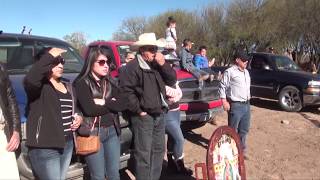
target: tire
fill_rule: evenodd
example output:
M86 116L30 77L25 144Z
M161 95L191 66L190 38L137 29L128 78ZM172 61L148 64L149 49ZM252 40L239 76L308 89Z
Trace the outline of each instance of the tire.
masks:
M278 100L279 104L283 110L290 112L297 112L301 110L302 108L302 102L301 93L299 89L293 86L284 86L286 87L282 88L279 94L279 98Z

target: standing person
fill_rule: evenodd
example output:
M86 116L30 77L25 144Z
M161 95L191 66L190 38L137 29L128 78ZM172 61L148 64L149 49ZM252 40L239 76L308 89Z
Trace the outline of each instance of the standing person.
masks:
M292 48L287 48L285 54L284 52L284 56L287 56L289 59L293 60L293 57L292 52L293 52Z
M199 84L203 85L203 81L208 79L209 77L209 73L206 72L201 70L197 69L193 63L193 56L190 51L192 47L192 43L193 44L190 39L184 39L183 43L183 47L180 53L181 62L182 68L189 72L199 80Z
M139 36L139 40L133 43L131 48L138 50L135 60L128 63L124 71L120 75L120 86L124 91L126 95L130 112L134 143L134 148L133 153L136 179L139 180L145 179L150 180L156 180L160 178L164 153L165 151L165 123L163 117L164 110L167 109L167 103L164 98L166 94L165 87L166 84L170 86L174 85L176 81L176 73L165 60L163 55L157 51L158 47L164 47L165 43L158 40L157 41L154 33L145 33Z
M17 165L16 158L14 151L19 147L20 143L20 135L21 129L19 112L17 104L15 97L15 94L8 76L6 69L0 65L0 75L1 79L0 84L1 93L0 100L0 167L1 171L0 175L0 179L20 179Z
M213 66L215 61L215 58L214 58L210 61L208 61L208 59L206 55L207 53L207 47L205 46L200 46L199 49L199 53L195 55L194 59L195 65L196 68L198 69L209 68Z
M166 132L168 135L167 148L168 170L172 170L176 173L183 174L189 176L193 175L192 174L192 170L185 167L184 162L184 155L183 151L184 141L184 137L180 126L181 122L180 115L180 110L178 101L180 100L182 96L182 92L178 84L177 82L176 85L171 87L170 86L166 86L166 93L167 97L170 101L169 110L165 115L164 118L166 123L165 128Z
M246 152L246 137L249 131L250 121L250 82L250 77L249 73L246 69L248 63L249 57L245 53L241 51L236 53L235 58L235 65L229 68L223 73L223 77L220 83L219 93L223 103L224 110L228 112L228 125L236 130L240 137L242 149ZM247 156L245 153L245 159Z
M169 17L168 18L167 24L166 22L167 27L165 31L165 38L167 42L167 45L170 44L170 48L173 48L171 49L176 50L177 35L176 30L176 20L171 16ZM173 54L176 56L176 53Z
M120 111L124 110L125 106L121 101L122 100L120 95L117 83L109 75L109 68L108 63L111 59L111 56L100 48L94 48L90 53L88 60L86 60L82 70L76 79L74 84L78 98L79 105L85 118L85 121L90 127L95 126L94 132L99 132L100 140L100 151L84 156L89 169L91 180L103 180L107 178L109 180L119 180L120 178L119 172L120 164L120 125L117 113ZM100 120L94 124L95 117L98 117L101 116ZM98 130L100 124L100 132Z
M54 48L45 48L37 55L36 60L37 60L25 77L24 82L24 88L26 92L28 100L26 111L27 113L27 139L28 153L33 171L38 179L65 179L67 170L69 166L71 159L74 145L73 140L73 133L80 125L82 121L82 117L76 114L72 114L76 109L75 105L76 101L71 84L64 79L62 79L64 60L61 55L65 50L53 47Z

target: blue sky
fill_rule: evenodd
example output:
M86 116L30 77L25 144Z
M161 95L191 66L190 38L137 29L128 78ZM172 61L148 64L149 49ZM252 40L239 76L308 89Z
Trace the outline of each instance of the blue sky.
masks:
M191 10L196 10L212 3L216 4L225 3L226 0L119 0L93 0L89 1L79 0L54 0L50 1L44 0L1 0L0 7L0 30L12 33L20 33L24 24L26 27L26 32L32 27L32 34L60 38L73 32L84 32L86 35L89 41L100 39L108 40L112 37L112 33L118 29L123 19L136 16L145 16L147 17L159 14L168 10L180 9Z

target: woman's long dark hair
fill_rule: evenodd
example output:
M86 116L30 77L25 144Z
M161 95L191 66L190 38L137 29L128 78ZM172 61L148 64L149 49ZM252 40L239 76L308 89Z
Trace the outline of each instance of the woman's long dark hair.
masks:
M87 77L90 73L92 69L93 64L97 59L99 55L103 55L107 57L108 61L112 60L111 59L111 57L107 51L99 47L94 47L90 48L89 56L87 60L86 59L83 67L81 71L74 81L74 83L76 83L82 79Z

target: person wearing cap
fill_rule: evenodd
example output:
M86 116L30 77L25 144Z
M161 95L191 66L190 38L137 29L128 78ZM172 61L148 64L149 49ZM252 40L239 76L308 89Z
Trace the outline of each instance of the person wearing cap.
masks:
M131 50L137 51L136 58L127 64L126 67L119 76L120 82L120 87L123 91L128 102L128 109L132 127L134 144L133 153L136 180L146 179L151 180L156 180L160 178L162 167L162 163L165 150L165 124L163 114L168 108L168 101L165 100L166 94L165 85L174 86L177 80L175 71L165 60L163 55L159 52L157 52L158 47L164 47L167 41L163 40L157 40L154 33L144 33L139 36L139 40L135 42L131 45Z
M236 53L235 58L235 65L229 68L223 73L223 77L221 81L220 80L219 94L222 101L224 110L228 112L228 126L233 127L240 137L242 150L246 153L246 137L249 131L250 123L250 97L251 97L250 93L250 89L251 79L249 73L246 68L248 63L249 57L247 54L242 51ZM245 158L247 158L247 154L245 154Z
M20 144L20 139L21 125L19 112L18 107L15 96L14 90L12 86L6 69L0 64L0 75L1 79L0 84L1 93L0 98L0 167L1 171L0 175L0 179L19 179L19 175L18 168L16 160L15 152L18 148Z
M203 81L208 79L209 77L209 73L206 72L197 68L193 63L193 56L190 51L192 47L193 44L190 39L184 39L183 43L183 47L181 51L180 52L181 64L182 68L189 72L199 80L199 84L203 84Z

